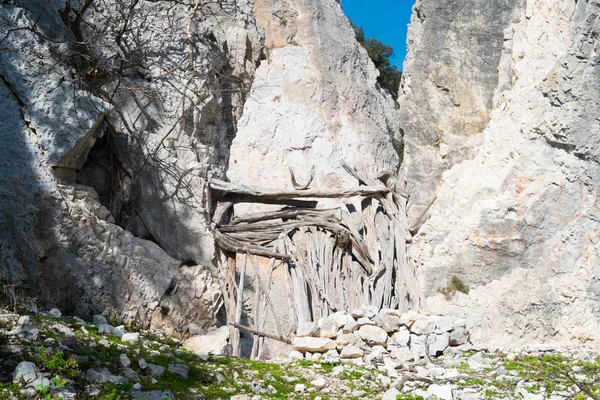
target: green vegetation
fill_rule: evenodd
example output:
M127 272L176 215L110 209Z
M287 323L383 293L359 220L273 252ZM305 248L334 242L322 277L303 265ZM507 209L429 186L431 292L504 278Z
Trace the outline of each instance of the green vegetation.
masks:
M467 294L469 293L469 288L458 276L454 275L446 286L442 288L438 288L438 292L444 295L447 300L450 300L457 292L461 292Z
M377 80L380 86L388 90L396 101L397 99L402 73L396 67L391 64L390 59L394 56L392 47L389 46L374 38L365 38L365 34L362 27L357 27L353 25L357 41L366 49L369 56L380 73L380 74Z
M398 400L424 400L422 396L417 395L410 393L401 393L403 394L398 394L396 398Z
M65 359L64 351L58 350L56 353L52 355L46 351L45 347L40 347L37 359L37 364L49 371L55 373L65 376L70 379L78 378L81 374L77 361L71 357Z

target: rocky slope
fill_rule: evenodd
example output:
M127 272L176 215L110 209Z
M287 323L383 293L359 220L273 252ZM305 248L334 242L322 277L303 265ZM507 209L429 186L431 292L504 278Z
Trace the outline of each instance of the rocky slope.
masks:
M597 144L600 134L598 115L599 74L598 27L596 22L600 12L599 1L528 1L494 2L478 1L462 9L457 3L422 0L415 5L401 103L407 151L403 169L411 195L409 215L416 235L410 248L411 257L418 266L421 283L430 296L429 307L438 311L466 311L474 326L472 340L505 344L541 340L552 342L595 343L598 339L598 217L597 194L600 181ZM435 292L456 274L476 289L449 303ZM445 6L457 8L450 22L440 11ZM445 41L433 41L431 36L443 37Z

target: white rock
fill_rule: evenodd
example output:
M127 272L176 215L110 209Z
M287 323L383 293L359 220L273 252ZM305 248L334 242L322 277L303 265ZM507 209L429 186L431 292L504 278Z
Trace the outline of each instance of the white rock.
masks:
M363 356L364 352L363 350L356 346L347 346L342 349L340 356L341 358L346 359L359 358Z
M407 328L403 326L398 332L393 333L390 339L390 343L393 344L400 346L407 346L409 342L410 338L410 333L408 329Z
M336 321L332 320L328 318L323 318L319 320L319 326L316 336L324 338L334 338L336 337L339 326Z
M336 339L336 347L339 351L340 350L346 346L351 345L357 345L364 344L364 343L360 337L356 334L352 333L348 334L343 334L339 335Z
M303 393L305 391L306 387L304 384L296 384L294 388L294 391L298 393Z
M189 324L188 325L188 329L190 336L202 335L204 332L204 330L197 325L192 323L191 323Z
M21 316L18 321L18 325L22 326L29 325L30 323L30 317L25 315L26 316Z
M402 314L401 314L400 318L401 320L401 324L407 326L409 329L412 325L420 315L416 312L412 310L410 310L406 312Z
M141 390L142 386L139 382L137 384L136 382L133 386L133 389L136 390Z
M319 390L325 387L327 383L325 379L323 377L319 377L314 380L310 382L310 384Z
M435 332L436 326L435 321L431 317L423 315L419 315L414 322L410 328L411 333L419 335L427 335Z
M301 337L295 337L293 340L294 349L301 352L322 353L335 348L336 346L335 341L327 338Z
M359 328L358 323L357 325L356 321L352 320L345 325L343 326L342 331L343 334L347 334L352 333Z
M409 347L408 347L387 346L390 350L390 356L395 359L399 362L401 363L413 361L414 357L412 352Z
M142 369L145 369L149 366L143 358L139 358L138 360L138 364L141 370Z
M366 325L375 325L374 321L367 317L360 317L356 322L356 326L359 328Z
M467 331L463 328L458 328L450 332L449 343L452 346L458 346L462 345L470 343L469 342L469 335Z
M129 333L125 333L121 338L121 341L124 342L136 344L141 344L141 337L139 333L137 332L133 332Z
M295 360L299 359L303 359L304 357L302 353L296 350L292 350L294 351L290 352L289 357L290 359Z
M431 335L428 340L430 341L429 348L429 355L436 355L443 352L449 345L450 334L447 332L443 332L445 333L435 335ZM435 338L431 341L432 336Z
M349 323L354 322L354 318L346 312L338 311L328 316L327 318L333 321L337 324L338 328L344 326Z
M195 353L206 353L214 355L228 355L230 351L228 340L230 331L228 326L224 326L209 332L204 335L192 336L183 342L182 347Z
M401 319L397 316L386 314L388 313L379 312L374 318L373 316L373 321L376 325L380 327L389 333L398 331L402 325L401 323Z
M433 384L428 387L427 392L429 395L433 395L437 397L438 399L443 400L452 400L453 396L452 395L452 390L455 388L451 385L441 385Z
M373 325L364 325L358 330L358 334L363 341L372 346L375 345L386 345L388 338L387 332L381 328Z
M300 322L298 325L296 336L301 337L314 336L318 333L319 328L318 324L314 322Z
M397 396L401 394L401 392L397 389L394 387L392 387L385 392L382 397L381 400L396 400Z
M437 330L443 332L448 332L452 330L453 330L453 322L451 318L446 316L432 316L433 319L436 324Z

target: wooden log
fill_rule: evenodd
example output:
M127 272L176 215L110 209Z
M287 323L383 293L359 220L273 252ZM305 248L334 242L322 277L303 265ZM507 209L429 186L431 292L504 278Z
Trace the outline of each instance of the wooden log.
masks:
M264 188L256 186L246 185L231 183L216 179L210 181L211 189L226 193L233 193L243 195L255 196L259 198L283 200L301 198L342 198L356 196L363 196L367 197L377 195L384 195L390 192L386 186L346 188L332 189L314 189L299 191L295 190L277 189Z
M236 253L247 253L260 256L285 260L290 260L291 256L288 254L277 253L269 249L262 246L248 244L229 237L214 229L213 233L217 242L218 246L225 250Z
M236 204L241 203L255 203L275 205L280 205L303 208L316 208L318 204L318 201L310 200L286 199L271 199L258 196L238 194L232 193L228 193L218 200L224 202L231 202Z
M252 223L280 219L294 219L301 216L322 218L332 218L337 219L340 213L340 209L318 209L296 208L271 212L255 213L242 216L237 216L232 219L231 224L236 225L242 223Z
M229 322L228 324L238 329L240 329L248 332L255 335L264 337L285 343L291 345L291 340L283 337L271 334L265 332L261 332L256 330L239 324L234 322Z

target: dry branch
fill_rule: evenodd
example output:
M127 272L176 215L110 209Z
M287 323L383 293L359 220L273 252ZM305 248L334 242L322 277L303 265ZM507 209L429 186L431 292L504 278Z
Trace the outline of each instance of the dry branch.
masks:
M267 333L258 331L253 329L233 322L229 322L228 324L238 329L243 330L255 335L264 337L282 342L291 345L291 340L290 340L286 338Z

